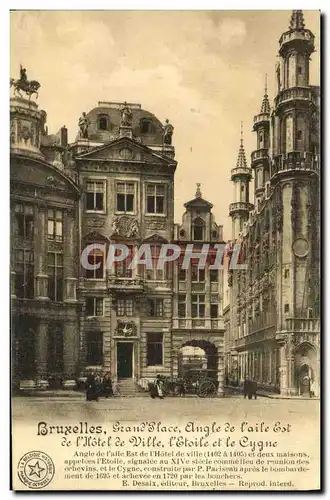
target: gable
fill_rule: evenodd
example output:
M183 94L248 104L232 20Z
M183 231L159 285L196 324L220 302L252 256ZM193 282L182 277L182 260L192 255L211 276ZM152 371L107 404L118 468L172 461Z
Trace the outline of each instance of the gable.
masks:
M210 211L210 209L214 206L209 202L200 197L196 197L196 198L184 204L185 207L191 209L189 210L194 209L202 211Z
M126 137L124 137L94 148L88 152L76 157L76 160L80 161L84 160L91 161L89 160L98 161L96 160L105 161L116 161L132 163L156 164L163 165L176 165L175 161L161 154L161 152L156 152L147 147L137 142Z

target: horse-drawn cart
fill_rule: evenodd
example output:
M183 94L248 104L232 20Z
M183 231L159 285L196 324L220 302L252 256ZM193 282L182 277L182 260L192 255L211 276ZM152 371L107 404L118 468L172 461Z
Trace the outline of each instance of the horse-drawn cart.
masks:
M165 395L179 396L189 394L194 394L200 397L213 397L217 394L218 382L216 378L216 371L205 369L188 369L182 377L173 378L165 377L161 377L164 384L164 391Z

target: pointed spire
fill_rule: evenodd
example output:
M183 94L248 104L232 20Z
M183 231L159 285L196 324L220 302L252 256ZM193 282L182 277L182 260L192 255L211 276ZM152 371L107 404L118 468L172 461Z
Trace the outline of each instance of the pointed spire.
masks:
M304 18L303 15L303 11L301 10L293 10L291 16L289 29L292 30L300 30L305 28Z
M201 188L200 190L201 185L200 183L196 183L196 189L195 198L200 198L202 197Z
M261 113L269 114L270 112L270 105L268 97L267 88L267 73L265 76L265 91L264 96L262 102L261 109Z
M240 141L240 145L237 162L236 167L237 168L248 168L247 165L246 157L245 153L243 135L243 123L241 120L241 130L240 134L241 136Z

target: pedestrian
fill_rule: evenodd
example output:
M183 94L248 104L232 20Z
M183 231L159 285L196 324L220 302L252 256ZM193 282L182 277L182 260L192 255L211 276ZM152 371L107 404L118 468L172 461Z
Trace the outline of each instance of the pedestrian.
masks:
M162 380L160 375L158 373L155 383L157 391L157 394L160 399L163 399L164 397L164 383Z
M110 372L106 372L103 378L102 385L102 393L105 398L108 398L113 396L113 390L111 376Z
M89 401L96 401L98 400L98 396L96 382L94 373L90 373L87 377L86 384L86 400Z

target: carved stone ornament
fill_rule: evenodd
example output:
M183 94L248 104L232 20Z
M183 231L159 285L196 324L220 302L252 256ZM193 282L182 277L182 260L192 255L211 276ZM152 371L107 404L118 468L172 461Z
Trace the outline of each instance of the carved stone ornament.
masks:
M132 321L128 322L123 322L121 321L117 323L117 328L116 326L115 334L119 336L129 337L136 336L137 334L137 328L136 324Z
M135 219L124 215L119 217L115 217L112 224L112 234L129 238L133 237L137 237L139 234L139 228L138 221Z
M153 230L161 230L165 229L166 225L166 221L164 217L160 218L153 217L149 217L145 219L146 221L147 228Z
M96 227L100 228L104 226L105 221L104 219L96 218L90 218L92 219L87 219L86 224L87 226L92 227Z
M292 248L293 252L296 257L303 258L307 256L309 252L309 245L308 241L304 238L299 238L294 241Z

